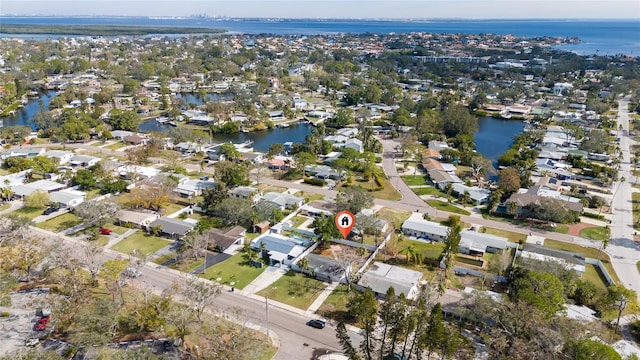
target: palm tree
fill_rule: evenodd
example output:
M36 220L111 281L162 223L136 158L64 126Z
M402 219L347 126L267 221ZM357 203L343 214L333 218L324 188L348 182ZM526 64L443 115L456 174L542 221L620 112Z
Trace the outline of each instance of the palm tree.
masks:
M305 258L300 259L297 264L301 271L303 273L309 269L310 262L308 258L304 257Z
M406 259L407 263L411 263L418 264L422 263L423 259L423 256L421 252L412 244L400 252L406 254Z

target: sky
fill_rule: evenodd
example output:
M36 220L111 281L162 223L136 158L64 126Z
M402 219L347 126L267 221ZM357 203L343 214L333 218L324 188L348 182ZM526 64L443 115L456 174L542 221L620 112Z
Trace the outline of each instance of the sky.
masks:
M353 18L458 19L640 19L640 0L613 0L609 1L583 0L412 0L283 0L276 1L266 0L67 0L0 0L0 14L9 15L80 15L89 16L102 15L131 16L187 16L197 14L205 14L212 16L276 18Z

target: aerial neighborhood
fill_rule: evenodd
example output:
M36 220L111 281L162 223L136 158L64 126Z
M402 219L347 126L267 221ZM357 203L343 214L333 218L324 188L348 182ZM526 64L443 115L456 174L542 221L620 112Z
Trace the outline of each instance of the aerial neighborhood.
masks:
M578 354L605 354L595 359L638 359L640 327L637 293L640 289L638 183L640 107L640 62L632 56L584 56L555 48L577 39L496 35L415 33L308 35L77 36L34 39L0 37L0 199L0 348L6 358L107 359L123 353L150 359L311 359L315 347L342 359L587 359ZM343 209L354 215L355 224L345 237L338 231L334 216Z

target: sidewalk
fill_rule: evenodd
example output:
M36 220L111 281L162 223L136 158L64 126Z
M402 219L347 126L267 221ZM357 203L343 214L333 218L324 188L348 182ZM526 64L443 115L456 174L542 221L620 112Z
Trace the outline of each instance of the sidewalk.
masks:
M339 282L333 282L327 285L327 286L311 305L309 307L306 312L310 314L315 313L328 297L336 288L339 284Z

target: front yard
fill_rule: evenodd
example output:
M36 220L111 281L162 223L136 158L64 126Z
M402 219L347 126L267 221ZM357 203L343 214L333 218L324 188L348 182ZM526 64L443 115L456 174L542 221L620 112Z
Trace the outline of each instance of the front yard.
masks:
M159 237L146 234L140 231L138 231L117 243L111 249L127 254L131 253L136 248L142 255L146 257L171 244L171 242L165 239Z
M517 243L524 242L527 236L523 234L518 233L505 230L487 227L482 226L479 230L479 232L489 234L506 238L511 242Z
M52 231L57 233L62 231L73 227L82 223L82 220L75 215L70 213L66 213L47 220L43 222L36 224L37 227L47 230Z
M40 215L41 215L45 208L35 207L23 207L12 212L12 213L32 220L36 217Z
M405 183L409 186L413 186L428 185L427 176L425 175L403 175L405 176L401 176L401 177Z
M429 201L425 201L431 206L434 207L439 210L447 212L459 214L464 215L470 215L470 212L466 210L457 207L447 202L439 200L427 200Z
M229 285L234 282L233 286L238 289L243 289L256 278L266 269L266 264L261 268L254 267L250 265L245 253L240 252L222 262L212 266L206 269L205 273L199 275L200 277L215 281Z
M289 271L282 277L257 294L301 309L306 310L327 286L327 284L323 282L301 274L294 271Z
M352 288L351 292L347 292L347 286L341 283L327 298L316 312L319 315L325 318L329 318L338 321L342 321L348 324L356 325L354 319L347 314L347 305L352 295L358 291Z

